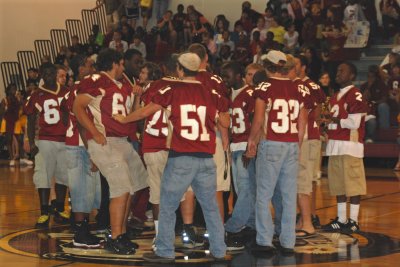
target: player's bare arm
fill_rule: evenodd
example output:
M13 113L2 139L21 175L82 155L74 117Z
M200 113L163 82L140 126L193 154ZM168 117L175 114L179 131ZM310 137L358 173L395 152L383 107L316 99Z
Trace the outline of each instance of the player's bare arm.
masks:
M94 124L87 114L86 109L89 104L92 100L92 98L88 96L83 94L78 94L80 95L77 95L73 105L73 111L78 121L85 129L91 133L95 142L99 144L104 145L106 144L106 139L104 135L98 131Z
M253 121L252 123L246 151L245 155L249 158L252 158L256 156L257 150L257 143L258 145L260 131L262 130L262 126L264 122L265 118L266 102L259 98L256 99L255 108Z
M230 126L230 116L229 112L220 112L219 115L218 124L223 127L225 128L229 128Z
M122 114L117 114L113 116L114 119L121 123L127 123L137 121L145 118L149 116L162 109L162 106L151 102L148 105L133 112L126 116L120 115Z
M298 131L299 143L299 147L301 147L305 133L308 119L308 110L304 107L303 106L300 110L298 120Z

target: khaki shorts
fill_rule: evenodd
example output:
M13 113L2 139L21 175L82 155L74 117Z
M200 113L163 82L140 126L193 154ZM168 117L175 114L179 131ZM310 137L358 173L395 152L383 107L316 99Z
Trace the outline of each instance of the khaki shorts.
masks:
M106 179L109 185L110 191L110 198L113 198L121 196L126 193L132 194L142 189L147 187L147 172L139 156L132 146L127 140L127 138L107 137L107 144L103 146L98 144L92 140L88 140L88 150L91 160L94 162Z
M231 180L230 171L230 164L229 159L230 155L228 155L228 158L225 158L225 153L223 149L221 137L217 135L216 140L216 151L213 157L215 165L216 165L217 185L217 192L220 191L230 191Z
M144 153L144 160L146 164L147 168L148 175L148 179L147 181L150 188L150 196L149 201L153 204L160 204L160 198L161 180L168 158L168 151L159 151L157 152Z
M312 192L312 183L315 177L319 176L316 170L319 170L321 146L321 140L307 140L302 142L301 151L299 162L299 167L297 181L297 193L302 194L310 195Z
M330 193L332 196L336 196L345 195L348 197L362 195L366 195L366 182L364 166L362 158L357 158L352 156L346 155L341 155L339 156L330 156L328 166L328 177Z

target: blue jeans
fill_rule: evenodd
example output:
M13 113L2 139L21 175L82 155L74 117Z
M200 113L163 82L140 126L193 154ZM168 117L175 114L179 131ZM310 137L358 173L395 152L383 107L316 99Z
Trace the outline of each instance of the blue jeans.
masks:
M256 238L257 244L265 246L272 246L272 241L274 233L274 227L270 210L269 203L278 189L282 197L275 199L282 206L282 210L276 209L275 211L281 219L280 228L285 230L280 233L280 242L283 247L288 248L294 248L296 237L295 233L297 182L298 158L298 143L277 142L264 140L259 143L256 164L256 182L257 186L256 203L256 222L257 236Z
M154 0L153 2L153 6L154 14L158 21L162 18L163 18L164 13L167 11L169 3L169 0Z
M378 105L377 110L378 114L379 124L379 128L384 129L386 129L390 127L390 108L388 104L384 102L379 104Z
M90 213L93 209L97 209L100 207L101 197L101 185L99 172L91 172L91 164L88 152L86 150L84 146L70 146L66 145L66 154L68 181L71 197L72 211L75 212Z
M365 140L369 139L374 140L375 140L376 135L377 123L376 118L370 118L365 124Z
M174 249L176 216L175 211L179 207L180 201L190 184L202 208L204 215L207 229L209 233L210 251L214 257L224 257L226 250L226 246L224 242L224 229L216 200L216 169L212 158L200 158L189 156L180 156L178 157L169 157L164 172L161 184L160 209L159 220L159 231L156 240L156 254L162 257L173 258L175 257Z
M242 156L245 151L241 150L232 152L232 172L233 180L237 195L237 199L235 205L231 218L227 221L225 225L225 229L227 232L236 233L242 230L246 226L255 229L255 197L256 193L255 174L255 159L251 159L247 168L243 167Z

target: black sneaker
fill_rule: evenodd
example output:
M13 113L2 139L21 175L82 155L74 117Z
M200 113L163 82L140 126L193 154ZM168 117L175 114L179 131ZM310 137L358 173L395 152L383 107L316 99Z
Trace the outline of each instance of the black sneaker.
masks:
M322 226L321 229L328 232L341 232L345 225L344 223L339 222L338 218L337 216L334 220L330 220L332 221L328 224Z
M35 228L42 229L48 228L49 224L50 216L49 214L44 214L40 216L37 221L35 225Z
M122 239L125 245L128 247L135 249L135 250L139 248L139 245L136 243L131 241L127 234L128 233L124 233L123 235L122 233Z
M76 232L73 239L73 244L75 247L92 248L98 248L102 245L100 243L101 239L96 236L91 234L89 230L88 223L89 222L85 221L80 224L75 224L75 226Z
M168 258L159 256L153 252L151 253L144 253L142 257L143 259L144 260L148 262L159 263L173 263L175 262L175 258Z
M70 222L70 216L66 211L60 212L56 210L54 212L54 221L58 224L69 224Z
M240 233L232 233L226 232L226 236L225 241L227 248L228 251L234 251L243 250L245 246L244 245L242 239L242 235L241 237Z
M311 217L312 223L314 228L319 229L321 228L320 220L318 216L319 215L312 215Z
M360 228L356 221L352 220L353 219L348 219L347 223L345 224L344 225L342 232L348 234L355 233L360 231Z
M116 239L109 238L106 242L105 249L111 252L112 253L123 255L131 255L136 253L135 249L130 247L126 246L123 235L119 235Z
M190 226L184 225L183 228L182 235L182 239L183 247L192 249L196 247L200 247L204 245L204 240L196 234L195 228L191 225Z
M276 251L275 247L271 246L266 246L260 245L256 243L254 243L250 248L252 252L257 252L274 253Z

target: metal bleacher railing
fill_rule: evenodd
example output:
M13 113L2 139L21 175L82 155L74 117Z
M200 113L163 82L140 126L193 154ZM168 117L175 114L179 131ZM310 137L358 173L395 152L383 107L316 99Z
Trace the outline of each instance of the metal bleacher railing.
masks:
M44 57L49 57L52 63L54 62L57 54L62 46L71 46L71 37L75 35L78 36L81 43L87 43L92 30L93 25L98 24L102 33L106 33L106 13L103 1L97 1L96 7L91 10L81 10L82 20L77 20L67 19L65 23L67 29L54 29L50 30L50 34L51 40L34 40L35 51L18 51L17 54L18 62L1 62L1 74L3 78L4 89L5 88L12 83L16 84L19 90L25 90L27 75L27 70L30 68L38 68L41 62Z
M26 87L26 84L25 83L28 77L27 71L31 68L38 68L39 66L39 61L34 51L18 51L17 53L18 61L20 65L21 71L22 71L21 75L23 79L23 83Z

